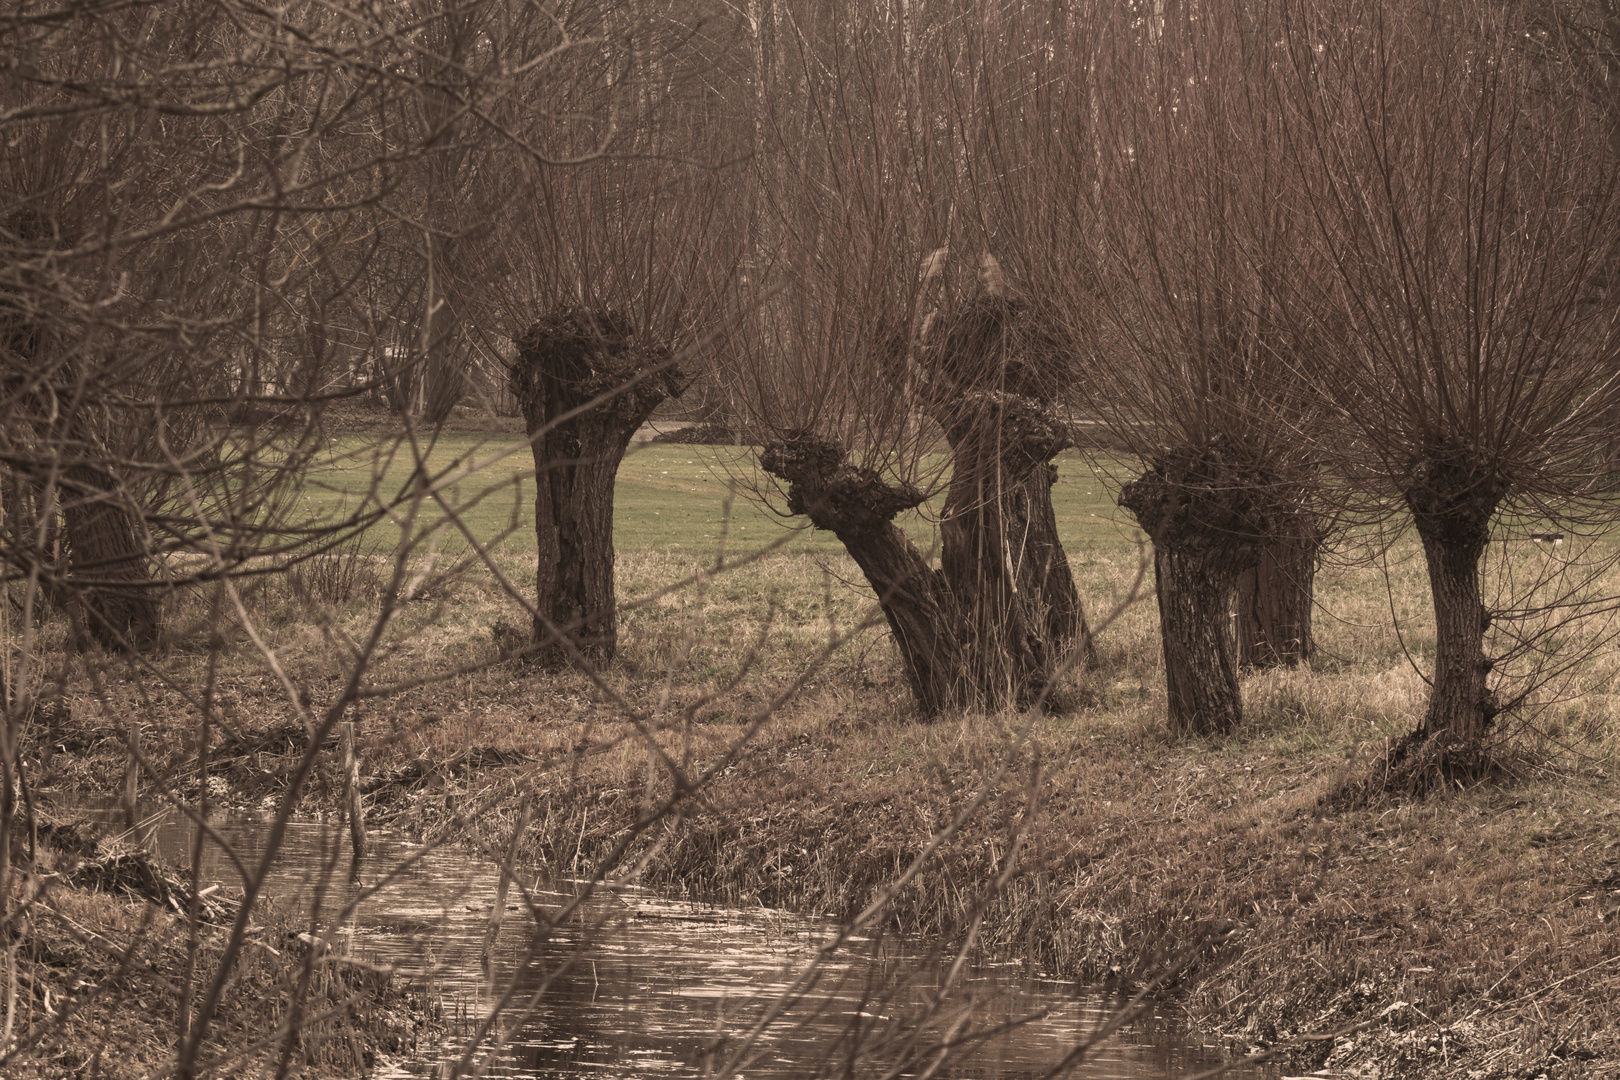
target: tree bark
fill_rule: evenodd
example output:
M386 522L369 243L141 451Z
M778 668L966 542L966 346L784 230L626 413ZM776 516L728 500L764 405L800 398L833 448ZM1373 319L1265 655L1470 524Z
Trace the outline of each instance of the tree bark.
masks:
M1223 544L1154 545L1154 562L1168 700L1169 728L1178 734L1223 735L1237 727L1242 721L1241 691L1231 641L1226 629L1227 605L1238 575Z
M1261 548L1258 565L1241 573L1237 586L1238 654L1239 666L1259 668L1308 666L1315 651L1312 624L1316 562L1321 542L1310 515L1301 514L1298 528L1276 529Z
M103 648L117 650L145 648L156 640L161 623L161 598L152 579L139 512L128 503L115 478L103 469L89 464L78 464L65 469L58 493L68 551L68 585L82 607L84 628Z
M1049 686L1059 655L1077 643L1072 620L1053 618L1053 606L1071 612L1079 610L1078 595L1055 533L1055 517L1050 510L1051 458L1068 445L1066 429L1048 410L1031 399L1002 392L959 395L950 413L940 413L952 451L952 475L941 520L941 572L963 618L964 674L981 706L987 710L1029 705Z
M833 531L852 557L875 592L901 656L908 683L922 715L931 718L968 703L970 682L965 681L957 604L940 573L935 572L893 520L896 514L921 504L925 495L912 486L885 483L874 471L847 465L842 445L801 432L795 432L763 449L760 460L764 470L788 482L788 509L806 516L816 528Z
M926 338L915 354L918 366L908 373L928 414L942 427L952 451L952 476L941 520L941 571L964 619L962 646L977 702L987 709L1029 705L1048 688L1062 658L1079 648L1083 661L1094 662L1095 654L1074 580L1058 535L1050 493L1057 474L1051 460L1072 443L1068 429L1050 406L1065 377L1070 350L1022 299L1007 295L996 262L987 257L980 271L986 292L968 304L930 341Z
M1168 724L1172 732L1223 735L1242 722L1242 703L1231 635L1228 631L1230 604L1240 575L1257 563L1267 523L1244 471L1225 459L1217 447L1173 451L1121 490L1120 505L1134 515L1154 545L1155 574L1168 697Z
M1413 467L1412 483L1403 494L1424 549L1436 622L1436 652L1430 693L1422 725L1392 748L1384 786L1419 794L1451 778L1476 778L1485 767L1484 741L1499 708L1487 681L1492 665L1484 651L1484 635L1492 620L1483 603L1478 566L1489 539L1489 524L1506 488L1485 467L1477 466L1466 454L1442 451L1428 454Z
M1482 535L1479 542L1457 540L1420 527L1436 619L1436 652L1432 686L1422 728L1430 736L1444 732L1458 748L1479 748L1495 711L1494 700L1487 686L1488 665L1483 648L1484 633L1491 622L1482 602L1478 565L1484 546Z
M1391 747L1380 784L1384 789L1420 795L1453 779L1476 779L1487 769L1486 736L1499 708L1489 682L1491 663L1484 647L1491 620L1479 587L1479 562L1490 539L1490 520L1508 487L1468 454L1442 448L1425 454L1413 467L1411 482L1403 493L1427 562L1435 625L1434 677L1430 678L1429 699L1422 724Z
M436 428L444 424L467 394L466 349L460 338L459 318L447 302L444 310L450 314L433 318L433 331L440 336L431 342L422 370L422 420L427 426Z
M79 398L82 387L77 368L70 362L55 365L60 386L53 402L31 393L28 400L39 432L43 432L52 452L68 459L55 479L55 503L61 514L68 551L67 586L80 599L84 628L101 646L110 649L141 649L156 641L161 624L161 598L153 581L143 526L143 514L105 463L111 457L102 450L102 439L85 415L89 410ZM12 354L40 378L51 361L48 334L18 306L0 316L0 348ZM32 217L10 224L23 239L38 240L51 234L43 220ZM17 476L18 483L32 483L40 493L47 491L49 468L42 459L31 476ZM43 512L51 512L50 497L43 495L36 500Z
M949 599L939 594L937 575L902 530L889 521L884 528L835 531L878 596L880 604L900 652L908 683L922 715L929 718L966 706L962 650L952 630L954 622Z
M1081 663L1094 667L1098 661L1095 643L1088 625L1067 556L1058 537L1052 491L1058 479L1058 468L1049 462L1043 470L1037 470L1025 484L1029 503L1029 529L1022 559L1017 561L1020 588L1033 597L1035 605L1045 611L1046 631L1060 658L1072 649L1079 650Z
M513 390L523 410L535 464L536 487L537 611L534 630L541 662L558 665L570 659L569 642L588 663L607 663L615 656L617 641L612 528L615 475L633 434L659 403L682 392L685 382L666 349L635 344L629 324L617 314L567 308L553 311L534 324L518 343L518 356L511 373Z

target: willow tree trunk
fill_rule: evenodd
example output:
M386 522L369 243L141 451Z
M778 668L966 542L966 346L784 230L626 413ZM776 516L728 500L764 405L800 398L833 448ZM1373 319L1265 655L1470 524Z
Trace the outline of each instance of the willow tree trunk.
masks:
M979 705L988 711L1023 703L1046 687L1052 665L1043 620L1024 603L1010 559L1009 539L1020 534L1028 512L1021 481L996 469L993 462L969 462L958 452L941 522L941 571L958 604L963 617L964 681L973 688Z
M816 528L832 531L855 561L876 594L899 651L908 682L920 712L930 718L968 703L970 683L965 678L958 603L940 574L933 570L892 518L924 501L924 493L908 485L887 483L872 470L848 466L842 445L804 433L789 433L789 437L764 447L760 459L762 469L788 482L788 509L807 517Z
M1312 625L1316 564L1321 542L1313 526L1272 536L1261 548L1258 564L1242 573L1237 584L1237 644L1239 665L1258 668L1308 666L1315 652Z
M429 427L439 427L451 417L455 408L467 396L467 349L462 339L459 312L448 301L432 321L432 330L435 336L431 342L423 364L421 390L421 417Z
M1436 651L1432 686L1423 726L1429 736L1444 733L1458 749L1478 749L1494 714L1494 702L1486 681L1490 666L1484 653L1484 635L1490 621L1482 600L1478 566L1484 548L1483 537L1477 542L1436 535L1420 528L1429 576L1436 621Z
M1068 445L1066 428L1044 407L1029 399L1000 392L962 395L953 411L941 416L952 451L952 475L941 519L941 572L963 619L964 678L981 708L1028 707L1049 688L1058 657L1076 642L1072 620L1056 619L1063 636L1053 635L1052 603L1072 613L1079 608L1078 596L1055 532L1055 518L1050 509L1050 459ZM1030 537L1047 526L1044 517L1051 517L1050 527L1032 552Z
M1227 734L1242 721L1242 702L1235 658L1227 628L1227 606L1239 574L1223 544L1154 545L1156 588L1167 689L1169 726L1174 732L1210 735Z
M984 293L954 311L932 337L926 333L906 373L923 407L944 432L952 450L952 476L941 520L941 571L965 619L962 641L969 680L978 704L987 709L1029 705L1045 695L1062 659L1077 649L1087 662L1095 657L1076 586L1057 532L1050 491L1057 475L1051 460L1073 441L1052 404L1067 381L1073 349L1064 335L1022 298L1007 294L998 262L986 253L978 277Z
M1044 469L1038 470L1024 483L1029 505L1027 538L1015 563L1018 570L1019 588L1034 598L1034 604L1045 612L1046 633L1060 655L1078 649L1080 661L1089 666L1097 665L1097 653L1066 553L1058 536L1052 492L1059 476L1056 463L1048 463Z
M0 313L0 350L11 353L33 379L54 383L48 396L43 392L30 393L26 401L33 418L20 421L30 437L41 437L48 447L27 468L18 470L17 483L32 485L40 511L50 514L52 503L60 510L68 552L67 591L77 599L83 630L105 649L141 649L157 640L161 624L161 598L152 575L142 511L113 473L103 439L85 415L90 411L80 402L84 383L75 364L52 358L48 334L22 314L28 308L19 304L15 312ZM39 219L9 223L24 239L39 240L50 233ZM66 459L59 472L45 463L53 452Z
M522 407L535 464L536 490L535 513L537 555L535 632L538 659L551 665L577 658L596 665L612 661L617 645L613 534L613 503L616 474L634 432L661 402L682 392L685 384L667 349L636 345L628 322L614 313L560 308L535 323L519 342L518 356L511 373L513 391Z
M1229 621L1230 604L1241 573L1256 565L1264 520L1242 480L1242 473L1209 449L1172 452L1122 489L1119 504L1134 515L1153 543L1156 587L1168 697L1168 725L1173 732L1218 735L1232 731L1242 720L1242 700Z
M1478 566L1488 543L1490 521L1505 489L1464 456L1437 456L1438 460L1424 459L1413 469L1416 482L1403 493L1424 549L1436 621L1436 651L1429 699L1422 725L1398 744L1391 755L1387 785L1419 793L1449 779L1477 776L1484 766L1484 740L1499 708L1487 681L1492 664L1484 652L1484 637L1491 621L1482 599Z
M68 550L68 586L80 605L84 629L104 648L119 650L144 648L156 641L161 623L161 597L151 574L140 513L130 503L114 477L102 468L84 463L66 468L58 493Z

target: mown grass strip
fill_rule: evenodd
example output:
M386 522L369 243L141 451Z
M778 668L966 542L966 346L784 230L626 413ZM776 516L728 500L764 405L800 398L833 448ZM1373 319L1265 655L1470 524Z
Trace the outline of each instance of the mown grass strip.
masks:
M802 518L785 518L765 506L758 492L771 490L755 468L752 448L635 444L619 470L615 499L615 545L621 550L658 549L690 554L712 552L724 531L730 548L755 548L777 540L785 528L797 533L789 545L793 551L831 554L842 550L835 537L806 528ZM305 481L306 512L315 520L332 520L361 506L369 499L390 499L408 490L414 462L409 449L358 437L337 440ZM521 447L451 486L447 494L477 536L513 555L534 551L532 524L534 488L532 457ZM1140 531L1115 505L1113 496L1093 463L1073 452L1058 458L1060 478L1053 494L1060 535L1069 550L1132 547ZM489 458L514 444L510 436L447 433L429 445L425 455L429 477L443 475L468 462ZM922 548L932 548L937 534L931 518L944 502L943 489L929 502L927 514L909 515L902 523ZM453 550L461 541L451 538L446 545Z

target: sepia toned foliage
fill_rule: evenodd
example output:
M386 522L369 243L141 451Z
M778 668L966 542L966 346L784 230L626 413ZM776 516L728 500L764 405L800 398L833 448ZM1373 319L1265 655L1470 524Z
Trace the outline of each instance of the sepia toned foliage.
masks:
M464 1077L547 1010L648 879L698 895L837 912L750 1031L716 1034L701 1060L714 1077L745 1076L850 946L900 928L941 933L922 1006L884 1017L865 998L823 1071L953 1074L972 1045L1026 1022L987 1017L962 974L984 949L1134 989L1055 1060L1060 1075L1186 972L1250 971L1196 990L1249 1039L1331 1045L1451 979L1502 1014L1609 984L1611 875L1599 797L1559 793L1587 846L1549 875L1557 823L1511 832L1489 786L1456 799L1498 829L1472 848L1481 866L1526 848L1521 866L1459 878L1497 907L1450 894L1452 804L1365 809L1342 800L1457 790L1513 763L1533 780L1559 737L1605 738L1609 698L1574 701L1573 680L1612 681L1612 590L1620 347L1613 5L1319 0L1144 4L689 2L91 3L0 9L0 984L0 1075L124 1069L180 1078L376 1068L373 1022L439 1073ZM525 932L507 970L482 965L450 1035L427 1005L447 916L420 921L414 965L376 965L356 940L362 906L446 842L504 855L482 960L507 919ZM615 489L638 427L696 385L746 450L685 460L687 488L658 488L694 526L680 552L650 509L631 559L614 551ZM1533 896L1544 981L1531 987L1513 924L1468 952L1467 974L1405 962L1500 914L1504 882ZM312 814L345 827L285 910L277 874ZM804 530L739 554L731 496L695 503L712 480ZM1607 997L1585 1015L1537 1019L1532 1041L1611 1029ZM1060 464L1101 484L1100 502L1053 504ZM162 818L195 826L174 866L158 858L150 829ZM1374 1013L1360 946L1401 967ZM1139 597L1149 542L1158 605L1097 644ZM1324 556L1360 559L1361 590L1315 579ZM224 801L256 815L251 845L223 836ZM1422 866L1384 878L1370 905L1362 876L1378 861ZM1119 541L1071 561L1059 534ZM454 881L453 904L483 919L485 897ZM398 833L379 846L365 819L384 806ZM1273 979L1298 1001L1247 997Z

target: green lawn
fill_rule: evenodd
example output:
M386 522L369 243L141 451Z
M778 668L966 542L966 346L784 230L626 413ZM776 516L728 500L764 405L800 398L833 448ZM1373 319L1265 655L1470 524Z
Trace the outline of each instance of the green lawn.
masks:
M728 549L752 549L787 537L792 550L805 553L841 551L835 537L806 527L802 518L783 518L768 510L754 490L761 480L750 448L634 444L620 467L615 498L615 545L621 550L657 549L689 554L711 553L724 527L729 529ZM507 436L453 434L440 437L425 453L430 476L454 478L444 491L474 534L516 556L534 550L532 525L533 475L530 451ZM378 447L373 439L336 439L306 481L305 504L312 517L328 519L361 506L372 491L385 498L396 496L410 480L412 456L407 448ZM1060 479L1053 493L1060 534L1067 549L1132 544L1138 531L1114 504L1112 495L1085 458L1069 452L1059 457ZM903 523L921 546L932 546L933 526L916 514ZM441 545L451 551L463 545L451 528ZM444 517L435 507L424 520L431 523ZM939 507L943 492L930 505Z

